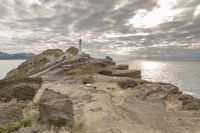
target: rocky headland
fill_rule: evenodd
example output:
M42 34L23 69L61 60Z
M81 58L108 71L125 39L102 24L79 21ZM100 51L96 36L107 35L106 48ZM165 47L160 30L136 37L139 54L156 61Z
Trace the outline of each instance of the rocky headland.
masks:
M31 58L36 55L32 53L19 53L11 54L5 53L0 51L0 59L3 60L14 60L29 59Z
M128 65L119 65L114 62L112 58L108 57L101 59L93 58L86 54L78 55L78 50L75 48L69 48L66 53L58 49L48 50L24 62L17 68L8 73L4 80L0 81L0 133L8 133L12 132L17 133L200 133L200 100L188 95L184 94L174 85L166 83L155 83L143 80L142 79L140 70L130 70Z

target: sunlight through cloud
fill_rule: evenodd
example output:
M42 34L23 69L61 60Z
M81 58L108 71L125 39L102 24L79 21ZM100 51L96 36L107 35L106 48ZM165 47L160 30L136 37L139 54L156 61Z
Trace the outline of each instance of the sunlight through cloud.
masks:
M194 17L198 16L199 14L200 16L200 5L198 5L193 14Z
M181 13L182 10L180 9L173 9L173 8L176 4L179 1L177 0L158 0L157 5L152 11L148 12L147 10L143 9L138 10L135 16L131 19L130 18L129 24L131 24L134 26L132 27L141 28L150 28L155 27L162 23L167 22L173 21L174 17L180 13Z

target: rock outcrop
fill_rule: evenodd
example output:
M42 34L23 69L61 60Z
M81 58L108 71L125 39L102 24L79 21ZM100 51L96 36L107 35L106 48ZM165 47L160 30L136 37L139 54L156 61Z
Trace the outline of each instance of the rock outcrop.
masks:
M112 72L112 76L126 77L137 78L141 78L141 71L139 70L113 70Z
M42 79L40 78L34 78L30 79L25 79L17 81L0 81L0 101L8 102L12 100L13 99L15 99L19 101L24 100L33 100L33 98L37 92L39 90L42 83Z
M129 65L122 64L120 65L116 65L114 68L114 69L119 70L128 70L129 69Z
M23 110L27 105L30 101L32 101L34 97L40 88L42 83L42 79L40 78L37 78L33 79L25 79L17 81L0 81L0 123L1 127L4 127L10 123L23 119Z
M24 62L15 69L11 71L6 75L5 79L12 80L17 80L21 79L26 78L31 75L35 73L39 72L46 69L55 64L59 62L63 59L64 52L62 50L56 49L49 49L51 50L47 50L36 56Z
M1 129L3 126L3 128L7 126L8 124L13 122L14 121L19 121L23 119L22 109L23 110L25 108L26 104L24 103L10 103L10 104L2 106L1 108L0 106L0 121Z
M67 125L68 126L72 126L73 122L73 116L74 116L73 112L73 108L72 106L73 104L67 95L60 94L51 90L46 90L43 94L40 100L39 104L40 118L40 122L49 126L53 126L61 128L62 127Z
M156 133L199 133L200 129L200 100L193 97L182 92L174 85L166 83L155 83L141 79L141 72L138 70L129 70L127 65L123 65L117 66L113 59L109 57L102 59L93 58L86 54L80 55L66 56L69 54L58 51L58 56L53 56L53 62L49 57L45 64L41 64L33 59L27 61L28 65L19 65L17 72L26 70L29 74L29 79L11 81L9 80L0 82L0 125L5 125L11 122L27 118L31 119L33 123L32 126L16 131L18 133L30 133L34 132L39 133L51 132L53 133L57 132L60 133L64 132L71 133ZM10 72L7 77L11 76L16 73ZM35 68L41 68L39 71L35 71ZM5 128L5 126L0 127Z

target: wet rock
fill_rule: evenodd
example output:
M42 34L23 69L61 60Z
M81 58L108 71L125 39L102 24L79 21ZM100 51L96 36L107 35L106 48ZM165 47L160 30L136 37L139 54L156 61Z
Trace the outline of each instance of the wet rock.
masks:
M67 126L71 126L73 123L73 119L74 115L73 111L72 102L69 98L69 97L63 94L57 93L53 91L49 90L46 90L42 96L39 104L40 118L41 123L46 124L50 126L60 127Z
M112 72L112 76L125 77L137 78L141 78L141 71L139 70L113 70Z

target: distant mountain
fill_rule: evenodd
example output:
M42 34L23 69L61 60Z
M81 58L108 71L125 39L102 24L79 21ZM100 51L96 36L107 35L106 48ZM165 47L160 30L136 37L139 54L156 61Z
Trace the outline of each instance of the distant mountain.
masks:
M0 60L5 60L18 59L28 59L33 57L34 56L36 55L32 53L20 53L10 54L2 52L0 52Z

